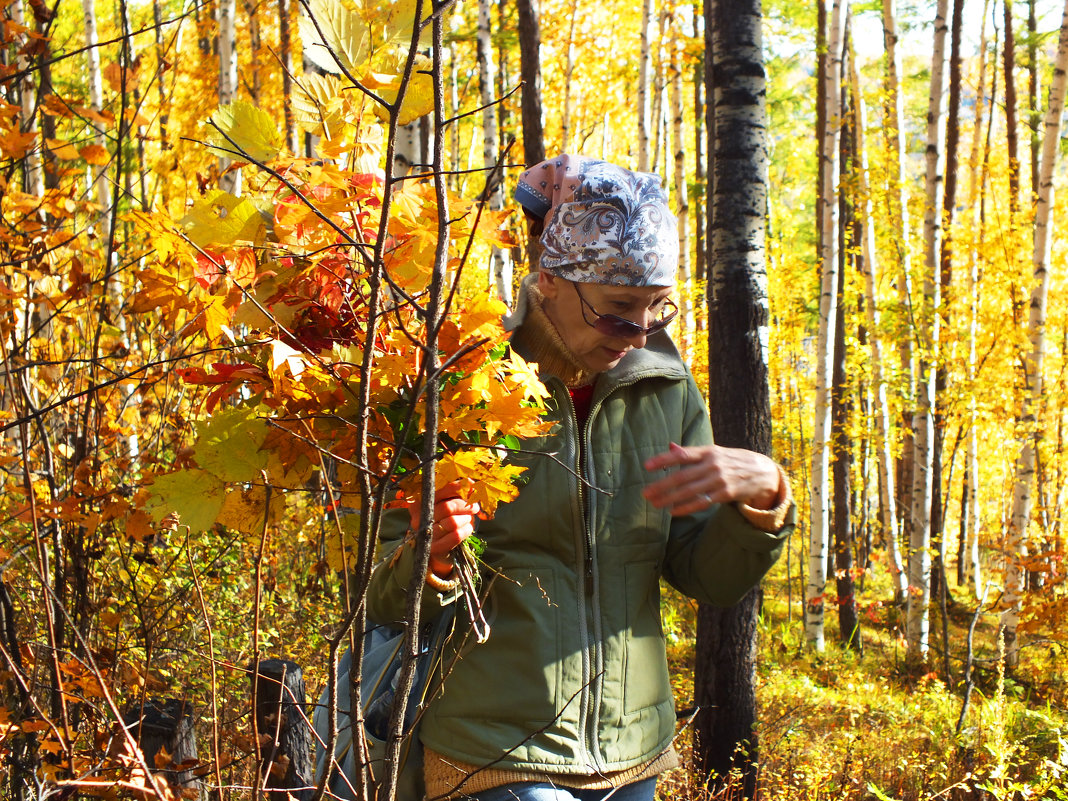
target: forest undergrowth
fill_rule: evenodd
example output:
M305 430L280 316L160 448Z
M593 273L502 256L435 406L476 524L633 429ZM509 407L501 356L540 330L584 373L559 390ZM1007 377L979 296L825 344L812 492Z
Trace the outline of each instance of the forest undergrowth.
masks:
M941 613L933 609L930 657L925 665L908 665L903 631L904 608L877 602L863 612L861 652L844 648L829 624L826 651L816 655L804 643L797 575L793 577L793 610L789 606L787 564L780 562L765 581L757 655L759 772L762 801L890 801L1068 799L1068 721L1063 647L1055 641L1035 639L1025 650L1019 668L1008 674L998 668L998 610L988 602L976 620L971 671L972 690L967 693L966 643L977 603L967 589L956 587L951 576L947 609L949 683L941 643ZM665 597L665 623L679 709L692 705L692 670L696 605L670 591ZM692 801L740 800L736 782L715 795L704 790L689 770L679 769L660 782L659 798ZM677 742L685 764L689 762L690 735L684 727ZM888 581L886 587L868 586L867 598L893 598Z

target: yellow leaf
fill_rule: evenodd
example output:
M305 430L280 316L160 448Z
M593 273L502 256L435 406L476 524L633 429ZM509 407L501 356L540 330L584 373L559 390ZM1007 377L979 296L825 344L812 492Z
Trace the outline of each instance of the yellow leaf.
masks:
M272 115L248 102L238 100L219 109L211 116L212 127L208 137L209 144L219 150L222 155L240 160L244 156L259 162L270 161L276 157L284 144L284 137L276 125Z
M337 74L342 71L338 66L339 62L351 74L357 74L369 55L369 32L367 24L355 10L339 0L310 0L299 20L299 28L305 55L318 66L330 73Z
M75 160L80 157L78 149L72 144L63 140L53 139L47 139L46 143L52 154L55 158L63 160Z
M223 246L232 244L236 241L248 241L257 244L261 241L266 229L263 217L253 203L246 198L239 198L218 188L209 192L189 210L187 214L179 221L191 242L200 247L211 245Z
M429 73L432 63L430 59L424 56L417 56L409 84L406 89L398 117L398 125L404 126L432 111L434 107L433 80ZM397 98L402 75L385 73L369 73L362 78L363 84L381 97L388 103L394 103ZM385 107L376 104L374 111L379 120L386 121L389 117L389 111Z
M306 74L297 83L297 87L293 94L294 122L308 132L329 139L337 139L347 123L345 111L348 99L342 95L345 88L352 89L351 85L332 75Z
M230 312L226 309L223 297L211 296L202 311L205 332L211 341L217 341L222 335L230 320Z

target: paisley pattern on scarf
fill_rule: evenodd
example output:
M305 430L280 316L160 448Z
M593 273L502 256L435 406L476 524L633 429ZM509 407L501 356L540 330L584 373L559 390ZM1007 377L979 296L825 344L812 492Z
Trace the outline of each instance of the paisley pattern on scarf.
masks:
M669 209L667 197L656 174L634 172L607 162L564 154L539 164L522 174L515 195L517 200L533 213L545 219L539 267L566 279L577 282L633 286L674 286L678 260L677 221Z

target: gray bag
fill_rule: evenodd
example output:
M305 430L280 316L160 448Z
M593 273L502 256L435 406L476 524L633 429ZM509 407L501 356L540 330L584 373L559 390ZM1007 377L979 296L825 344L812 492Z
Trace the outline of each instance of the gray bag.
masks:
M401 666L404 633L402 629L377 625L364 633L361 699L372 786L380 787L385 775L386 740ZM396 794L397 801L421 801L424 796L422 747L418 737L418 720L429 699L431 684L436 691L441 677L440 658L444 642L451 630L454 619L454 603L444 608L438 619L424 626L420 638L420 650L416 660L416 672L405 715ZM349 675L351 667L351 652L346 652L339 664L337 708L338 735L334 751L336 764L330 771L328 790L339 799L356 801L359 765L354 754L349 697ZM326 743L329 732L329 688L322 695L313 717L314 727L320 743ZM315 776L317 785L331 766L321 745L317 751Z

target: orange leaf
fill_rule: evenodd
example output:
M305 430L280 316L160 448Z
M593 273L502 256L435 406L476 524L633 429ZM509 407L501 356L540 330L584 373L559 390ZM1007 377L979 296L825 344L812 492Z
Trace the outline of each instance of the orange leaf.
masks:
M110 160L110 153L106 148L98 144L92 144L82 148L78 151L82 158L90 164L97 165L102 165L107 164Z

